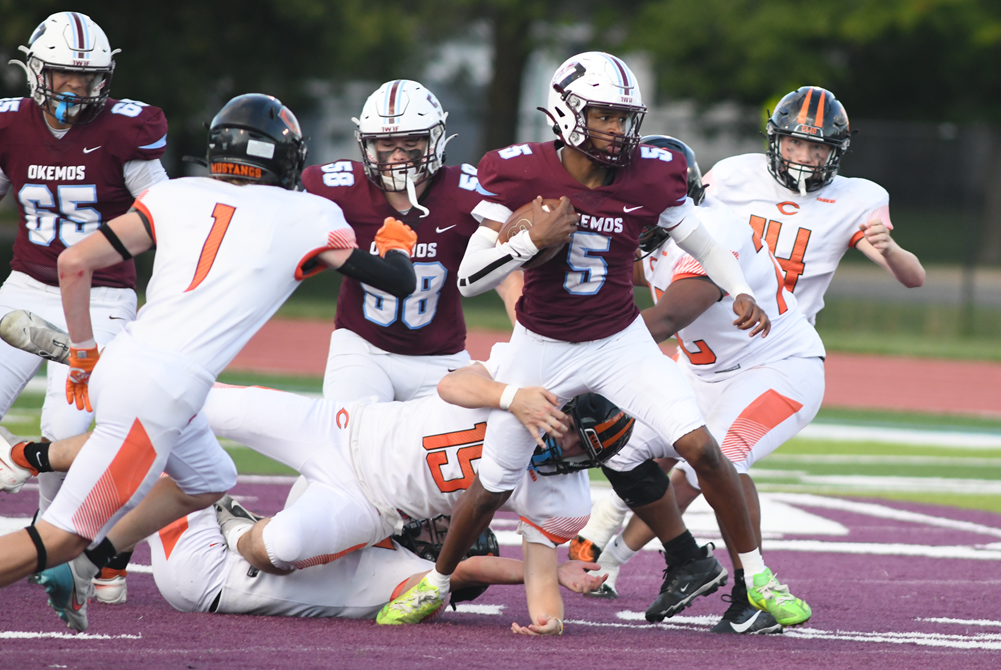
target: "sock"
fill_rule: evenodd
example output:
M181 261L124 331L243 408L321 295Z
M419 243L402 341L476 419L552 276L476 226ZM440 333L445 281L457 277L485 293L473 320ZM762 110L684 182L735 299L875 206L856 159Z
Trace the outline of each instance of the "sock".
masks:
M673 567L678 566L690 560L698 559L703 557L704 552L696 543L690 531L686 530L683 533L667 542L663 543L665 560L668 566Z
M32 474L37 476L41 472L52 472L49 462L48 454L50 443L42 442L29 442L17 445L12 449L11 456L14 463L23 468L29 470Z
M129 551L118 553L105 567L105 569L120 571L124 572L129 564L133 552Z
M620 534L615 537L603 553L600 559L601 564L605 567L612 568L620 566L628 561L638 553L627 546Z
M106 537L95 547L85 550L85 555L98 571L104 567L117 555L117 551L110 540Z
M225 533L225 542L230 550L238 553L238 542L240 538L244 534L253 528L254 523L248 521L248 523L243 523L235 524Z
M440 573L435 569L432 569L425 577L429 584L438 588L439 595L442 599L449 592L450 586L450 579L451 575L444 575Z
M745 574L744 579L748 589L754 588L753 579L754 575L760 574L766 570L766 567L758 549L755 549L750 552L737 554Z
M736 597L742 594L745 601L747 601L745 579L745 571L741 568L735 568L733 576L733 586L731 592L731 597Z

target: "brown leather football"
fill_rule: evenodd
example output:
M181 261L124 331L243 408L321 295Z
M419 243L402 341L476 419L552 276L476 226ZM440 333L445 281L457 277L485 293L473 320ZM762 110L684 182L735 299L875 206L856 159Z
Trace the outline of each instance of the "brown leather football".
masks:
M499 233L498 244L506 243L513 236L524 230L530 229L534 223L533 218L533 202L532 200L515 211L503 225ZM563 244L542 248L533 258L520 267L525 270L537 267L551 260L565 245ZM560 199L544 199L542 205L544 211L552 211L559 207ZM569 211L573 212L572 206Z

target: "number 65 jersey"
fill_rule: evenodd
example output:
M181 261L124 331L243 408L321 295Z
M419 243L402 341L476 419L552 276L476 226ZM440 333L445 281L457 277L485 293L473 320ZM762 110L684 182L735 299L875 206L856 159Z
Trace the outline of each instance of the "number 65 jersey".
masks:
M0 99L0 197L9 190L17 200L20 220L11 267L45 284L59 286L56 260L61 251L96 231L102 221L110 220L128 211L135 197L126 186L125 167L128 162L159 159L165 151L167 123L161 109L136 101L108 99L105 107L92 122L71 126L60 139L53 135L39 106L29 98ZM131 260L94 272L93 285L134 289L136 279L135 264Z
M812 324L824 305L823 298L843 255L864 237L858 225L879 219L892 230L888 208L889 196L881 186L865 179L836 176L831 184L802 196L780 185L768 172L765 154L747 154L720 160L704 178L708 195L714 196L735 211L769 247L783 268L786 286L798 299L800 308Z
M330 249L355 249L355 235L336 205L316 196L267 185L238 185L211 178L193 177L157 183L135 201L135 208L148 219L156 248L153 272L147 291L147 302L126 329L137 339L153 347L180 354L216 376L297 287L301 280L327 267L316 256Z

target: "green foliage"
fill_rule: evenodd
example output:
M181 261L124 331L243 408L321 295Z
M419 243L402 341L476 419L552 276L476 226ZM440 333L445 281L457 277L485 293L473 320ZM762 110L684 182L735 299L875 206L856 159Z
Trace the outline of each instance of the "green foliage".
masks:
M621 47L651 51L657 59L660 89L672 97L693 98L707 103L731 99L758 105L807 83L833 89L851 114L865 118L923 119L960 121L1001 118L996 102L1001 86L1001 70L984 66L1001 58L1001 4L987 0L846 0L824 3L801 0L657 0L642 4Z
M72 9L90 15L105 31L113 48L121 49L111 90L114 97L139 99L163 108L170 124L171 148L177 158L182 154L200 155L205 151L203 126L229 97L250 91L276 95L301 116L312 102L307 84L318 79L335 82L364 78L381 79L405 66L411 71L423 52L416 48L417 14L411 4L395 0L216 0L209 2L178 0L167 3L139 3L120 0L79 0ZM64 3L48 0L21 3L0 0L0 53L15 57L17 45L25 44L35 26L51 13L67 9ZM16 86L2 88L6 95L24 94L23 76L18 76Z

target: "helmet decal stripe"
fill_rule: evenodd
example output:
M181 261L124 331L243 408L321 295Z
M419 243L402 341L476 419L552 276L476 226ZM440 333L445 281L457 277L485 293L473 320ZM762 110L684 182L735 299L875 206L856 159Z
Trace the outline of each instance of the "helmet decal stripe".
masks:
M74 41L74 46L78 51L77 58L86 58L85 54L79 53L88 48L87 47L84 24L79 14L75 12L69 12L68 14L73 23L75 40Z
M622 62L617 57L606 54L603 54L615 67L619 77L620 87L627 90L633 88L633 84L628 73L628 71Z
M386 116L392 118L397 115L396 106L397 106L399 89L404 82L404 80L395 80L387 93L388 97L387 104L387 111Z
M797 120L797 123L801 124L805 124L807 119L813 92L811 87L807 92L807 94L801 106Z
M826 91L823 89L818 89L819 95L816 114L815 117L814 125L818 127L823 127L824 123L824 104Z

